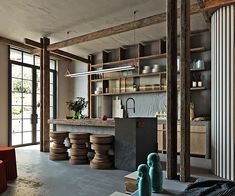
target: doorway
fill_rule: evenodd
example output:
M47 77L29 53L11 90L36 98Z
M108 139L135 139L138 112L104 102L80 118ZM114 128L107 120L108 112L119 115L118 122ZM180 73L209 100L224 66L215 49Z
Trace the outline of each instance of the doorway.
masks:
M40 142L40 57L18 50L10 48L9 79L9 146L20 146L36 144ZM57 81L56 60L50 60L50 118L56 118L56 85ZM52 130L56 129L52 126L50 126L51 131Z

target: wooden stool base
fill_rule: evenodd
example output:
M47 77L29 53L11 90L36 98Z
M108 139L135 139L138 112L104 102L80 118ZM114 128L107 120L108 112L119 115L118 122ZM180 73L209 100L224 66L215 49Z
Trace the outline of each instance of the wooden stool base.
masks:
M113 165L111 161L109 159L108 152L112 145L111 144L113 140L113 136L111 135L91 135L90 138L91 145L91 149L95 151L95 155L93 159L90 163L90 167L94 169L111 169Z
M90 167L93 169L111 169L112 167L112 162L111 161L105 162L96 163L92 160L90 163Z
M66 152L67 153L60 154L50 153L49 155L49 159L55 161L53 160L58 160L56 161L61 160L68 160L68 153Z
M74 132L69 134L70 144L71 142L70 157L71 155L69 162L73 165L82 164L86 164L88 163L88 159L87 154L88 154L88 150L86 147L86 143L89 142L89 138L90 134L86 132Z
M49 159L55 161L64 160L68 160L68 154L67 149L64 144L64 141L67 136L68 138L68 132L50 132L50 137L51 137L53 141L53 145L52 146L50 149Z

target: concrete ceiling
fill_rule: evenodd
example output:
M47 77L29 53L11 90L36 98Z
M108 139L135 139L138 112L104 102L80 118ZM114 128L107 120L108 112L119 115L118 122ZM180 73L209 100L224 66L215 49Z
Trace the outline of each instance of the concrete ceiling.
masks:
M39 42L40 37L46 36L50 38L52 43L88 33L127 22L133 21L133 11L137 9L136 19L138 19L156 14L165 12L166 8L166 0L37 0L1 0L0 7L0 23L1 25L0 36L23 42L24 38L29 38ZM85 57L89 54L97 52L106 49L120 47L118 46L134 44L133 31L100 39L80 44L72 47L65 48L64 50ZM159 24L136 30L136 43L160 38L165 36L166 27L166 23ZM207 29L207 26L203 18L202 14L196 14L191 17L191 30ZM190 2L195 3L195 0ZM66 34L69 30L69 35Z

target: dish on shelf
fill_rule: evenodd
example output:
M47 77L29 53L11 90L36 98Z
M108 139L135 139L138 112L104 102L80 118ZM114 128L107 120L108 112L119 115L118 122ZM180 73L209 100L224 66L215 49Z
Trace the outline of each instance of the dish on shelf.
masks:
M143 70L142 73L144 74L151 73L151 70Z
M151 70L151 66L144 66L144 70Z

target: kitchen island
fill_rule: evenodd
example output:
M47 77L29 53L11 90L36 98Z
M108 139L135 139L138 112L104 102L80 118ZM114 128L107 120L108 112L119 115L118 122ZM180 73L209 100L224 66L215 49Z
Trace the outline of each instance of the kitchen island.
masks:
M59 131L69 131L74 132L79 131L88 132L94 134L108 134L115 135L115 123L114 119L108 119L104 121L105 120L97 119L49 119L48 122L50 124L55 124L56 126L56 130Z

